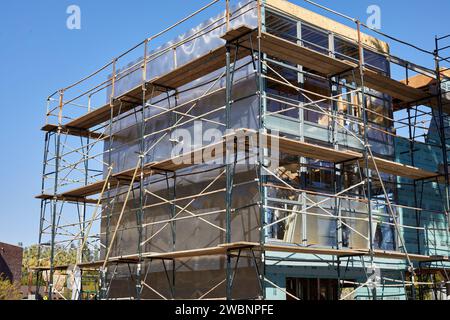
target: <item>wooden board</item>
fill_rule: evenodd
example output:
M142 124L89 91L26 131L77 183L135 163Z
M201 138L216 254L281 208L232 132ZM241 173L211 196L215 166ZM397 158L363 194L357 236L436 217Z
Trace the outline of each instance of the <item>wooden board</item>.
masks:
M426 99L429 95L421 90L408 86L405 84L378 73L372 70L365 68L365 77L364 75L365 86L380 92L387 94L393 98L397 99L404 102L408 103L420 100ZM357 82L359 80L357 77Z
M226 249L219 247L211 247L213 248L208 248L188 250L175 252L161 253L154 253L142 255L144 259L184 259L198 257L207 256L222 255L226 254Z
M278 139L279 148L280 152L287 153L287 154L296 155L308 158L325 161L333 163L338 163L347 162L359 159L363 156L361 153L352 151L350 150L342 151L313 144L299 141L282 137L276 137L271 135L267 135L269 141L276 141L273 139Z
M345 151L341 151L316 145L302 142L285 138L279 138L280 151L286 153L329 162L336 163L350 162L354 160L359 160L363 165L363 154L349 150ZM408 178L415 180L432 178L437 176L437 173L430 172L425 170L384 159L375 156L375 161L380 172ZM375 170L374 162L369 157L369 167L373 170ZM268 135L270 137L275 138L275 137Z
M264 147L271 148L273 143L277 143L280 152L333 163L340 163L356 161L361 161L364 154L349 150L338 150L300 141L268 134L256 136L256 131L248 129L237 129L232 133L225 135L221 141L193 150L185 154L174 157L166 160L145 164L143 170L143 178L159 172L173 172L199 164L202 164L222 157L227 147L227 141L232 142L232 146L236 149L239 143L241 143L239 139L245 138L245 147L247 152L249 145L249 137L255 137L262 138L266 141ZM381 172L406 177L412 179L425 179L437 176L437 174L429 172L410 166L404 165L384 159L379 158L375 158L378 168ZM80 199L100 193L105 185L105 180L95 182L95 183L62 193L58 197L62 199ZM108 187L112 189L123 183L123 185L128 185L133 178L136 168L132 168L112 175L108 182ZM135 178L135 182L140 181L141 171L140 167ZM374 169L373 161L369 161L371 168ZM262 141L257 141L256 146L261 146ZM196 162L199 159L201 163ZM237 137L237 141L233 140Z
M117 100L112 107L109 103L76 119L71 121L65 125L65 127L76 128L80 130L87 130L110 120L111 114L115 117L125 113L142 104L143 99L143 95L142 84L116 98ZM147 92L151 93L152 91L150 88ZM155 91L162 93L159 89Z
M312 69L329 77L338 74L342 74L351 70L357 70L357 66L354 62L340 60L304 47L267 33L262 33L261 46L264 52L275 57ZM422 104L432 106L437 104L431 100L430 94L419 89L417 89L367 68L364 68L364 76L365 86L372 89L386 94L403 103L409 103L422 100ZM360 79L356 76L356 82L360 84ZM257 44L255 40L254 47ZM249 45L247 40L246 44Z
M80 137L91 138L95 140L100 139L106 140L110 137L100 133L92 132L88 130L81 129L75 128L70 128L65 126L61 128L61 133L67 135ZM59 128L57 125L48 124L41 128L42 131L49 132L57 132Z
M374 256L380 258L394 259L407 260L407 256L405 253L389 251L375 250L374 252ZM411 261L424 262L430 261L431 257L430 256L414 254L409 254L409 257Z
M380 172L397 176L405 177L411 179L416 180L427 179L432 178L437 176L437 173L435 173L424 170L414 167L395 162L381 158L375 157L375 162L377 167ZM369 166L371 170L376 170L374 162L370 156L369 158ZM364 161L360 161L360 165L364 165Z
M450 257L446 256L443 256L440 255L436 256L430 256L429 262L448 262L450 261Z
M56 198L56 200L61 201L78 203L97 204L98 204L98 200L94 199L89 199L84 196L80 197L72 197L54 196L46 194L44 194L36 196L36 199L45 200L52 200Z
M214 256L224 256L227 254L232 254L239 250L251 250L289 253L296 254L306 254L330 256L347 257L368 256L370 254L368 249L340 249L313 247L309 247L291 244L277 244L269 243L262 245L255 242L237 242L233 243L222 244L211 247L169 252L151 252L142 254L142 258L146 260L163 260L188 259L197 257ZM123 264L134 264L139 263L139 254L130 255L110 258L107 262L106 265ZM405 253L389 251L375 250L373 255L378 258L407 260L407 256ZM424 255L413 254L409 254L410 261L425 262L431 262L436 261L436 257ZM101 268L104 264L104 260L94 262L84 263L77 265L82 269L96 269ZM67 265L55 266L55 270L66 270L70 267ZM38 271L44 271L49 270L49 267L32 268ZM439 261L449 261L449 257L439 257Z
M273 8L287 15L303 21L307 23L342 36L345 38L350 39L357 43L358 39L358 33L356 29L343 24L297 5L291 2L283 0L266 0L266 6ZM361 33L361 37L363 44L377 51L381 50L387 54L389 51L389 45L385 42L381 40L364 33Z
M417 75L407 78L409 79L401 80L401 82L411 87L418 89L423 89L431 85L435 85L436 82L435 79L425 75L421 74L417 74Z
M221 37L222 39L231 43L235 41L241 41L244 39L241 39L243 36L248 35L253 32L256 34L257 29L254 28L247 25L242 25L238 27L230 30Z
M237 130L232 134L224 136L223 140L213 144L194 150L191 152L162 161L148 163L144 165L143 172L143 177L147 177L158 172L170 172L189 167L195 164L194 157L198 154L205 155L205 152L220 146L225 150L226 140L235 135L242 133L245 129ZM60 198L76 198L78 199L94 195L100 193L104 187L106 182L105 179L97 182L65 192L58 196ZM132 168L112 175L108 182L108 186L111 190L122 183L126 186L133 178L136 168ZM221 155L210 152L210 156L202 157L203 161L207 161L216 159ZM135 182L140 181L141 171L140 167L135 178Z
M423 74L417 74L413 76L406 79L400 81L405 84L406 84L411 87L419 89L424 89L430 86L435 86L436 84L436 76L433 77L427 76ZM450 70L447 70L441 69L441 73L442 77L440 78L447 79L450 75Z
M247 129L238 129L233 133L226 135L221 141L194 150L188 153L181 155L162 161L145 164L143 177L146 177L157 172L172 172L186 168L195 165L196 156L203 161L203 163L223 157L223 154L216 154L215 151L219 150L226 151L227 142L236 137L247 137L257 132ZM265 135L268 141L267 146L271 148L271 143L277 139L279 145L280 151L294 155L299 155L315 159L333 162L340 162L356 160L362 157L362 154L351 151L340 151L312 144L281 137L277 137L270 135ZM101 181L94 184L64 193L63 196L72 197L90 196L101 191L104 185L105 181ZM126 182L131 180L135 171L135 167L113 175L110 181L110 187L116 187L120 180ZM140 171L139 169L135 182L139 181Z
M258 243L250 242L235 242L237 243L222 244L213 247L161 253L143 253L143 259L185 259L197 257L223 255L240 250L253 249L251 250L278 252L306 254L346 257L359 256L366 256L370 255L369 249L340 249L312 247L290 244L275 244L269 243L262 246ZM407 260L406 254L401 252L374 250L374 256L380 258ZM434 261L432 256L413 254L409 254L410 260L421 262ZM119 261L132 261L138 258L137 254L110 259L110 262ZM449 257L440 257L445 261Z
M71 197L73 198L77 198L86 197L94 195L99 194L103 188L105 184L104 180L97 182L86 186L80 187L64 193L60 195L60 197L65 198ZM110 179L109 184L109 186L111 189L115 187L120 183L117 179Z
M167 92L167 90L178 88L195 80L201 77L209 74L226 66L226 51L225 46L221 46L187 63L166 74L147 82L147 94L146 99L149 99L151 94L156 95ZM109 120L111 116L111 107L109 103L101 107L66 124L67 127L82 129L86 130L94 127ZM113 115L116 117L129 111L143 103L143 84L139 85L116 98L117 101L113 108ZM234 37L249 31L248 27L231 31ZM250 54L248 50L239 50L238 59Z
M362 256L368 253L361 250L341 249L343 250L334 249L311 247L302 246L298 245L285 245L265 244L264 247L265 251L283 252L290 253L297 253L319 255L344 256Z
M401 80L402 83L410 87L423 91L429 98L421 103L434 109L438 110L439 106L438 101L436 95L436 82L435 78L430 77L422 74L419 74L411 77L407 80ZM450 115L450 100L443 95L442 102L443 112ZM395 101L394 106L394 110L396 111L404 109L409 105L402 102ZM450 77L450 71L443 72L443 77Z
M372 70L365 69L365 82L366 86L389 95L393 98L394 103L393 107L395 112L406 108L410 105L424 105L436 110L438 109L438 102L436 96L430 91L428 86L422 87L417 87L414 85L408 85L403 81L398 81L379 74ZM450 114L450 101L444 98L442 99L443 111L445 113Z
M320 255L345 256L349 257L354 256L366 256L370 255L369 249L328 249L312 247L305 247L294 245L277 245L267 244L263 246L266 251L283 252L294 253L315 254ZM405 253L389 251L375 250L373 255L378 258L396 259L405 260L407 259L407 255ZM431 261L432 257L425 255L409 254L409 258L413 261L422 262Z
M261 47L262 51L274 57L294 63L316 71L329 77L337 74L341 74L357 68L355 63L334 58L273 35L263 32L261 36ZM169 89L175 89L222 68L226 66L226 46L221 46L185 64L166 74L147 83L148 93L162 93ZM142 104L143 100L143 86L141 84L117 98L118 102L112 107L107 104L66 124L64 128L72 128L71 130L78 130L85 131L109 120L112 114L116 117ZM421 90L392 79L366 68L365 73L365 83L367 87L388 94L401 103L408 103L419 100L424 100L424 104L432 104L433 102L427 99L429 94ZM237 38L241 46L257 50L258 44L255 30L245 25L226 33L222 38L229 41ZM241 48L236 59L240 59L251 54L249 50ZM45 128L54 130L54 126ZM146 99L151 97L146 95Z
M358 66L356 63L337 59L273 35L263 32L261 36L261 47L262 51L274 57L311 69L328 77L339 74L344 74L349 71L353 70L357 70ZM372 89L386 94L404 103L409 103L420 100L429 104L430 95L422 90L412 87L383 75L367 68L364 68L365 76L365 86ZM257 48L258 43L254 36L252 42L248 39L242 39L242 45L249 47ZM360 84L360 80L357 75L356 82Z
M350 70L356 67L356 64L339 60L289 41L273 35L263 32L261 36L261 50L270 56L312 69L328 77L342 73L347 70ZM253 37L251 42L248 38L242 39L241 44L249 48L252 47L256 50L258 49L258 43L256 37Z

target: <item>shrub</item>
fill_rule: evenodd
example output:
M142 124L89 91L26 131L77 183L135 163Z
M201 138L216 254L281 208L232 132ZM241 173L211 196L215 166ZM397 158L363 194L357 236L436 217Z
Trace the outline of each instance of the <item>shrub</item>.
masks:
M20 291L19 286L16 284L11 283L8 279L4 279L0 274L0 300L20 300L22 299L22 295Z

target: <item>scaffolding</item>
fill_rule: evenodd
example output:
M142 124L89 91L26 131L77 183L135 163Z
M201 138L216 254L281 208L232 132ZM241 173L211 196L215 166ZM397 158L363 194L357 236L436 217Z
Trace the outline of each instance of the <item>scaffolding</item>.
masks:
M50 259L36 268L37 284L45 273L50 298L63 295L54 289L55 276L61 276L68 270L80 270L84 276L98 279L98 299L267 299L267 288L275 288L291 299L300 299L268 276L266 270L272 261L307 262L314 258L335 267L339 299L346 300L363 287L370 291L370 298L377 299L377 289L392 286L410 290L410 299L424 299L424 290L448 283L448 251L422 247L420 237L429 232L449 233L449 173L447 149L450 103L445 86L449 78L443 66L450 58L442 58L448 46L441 45L449 36L436 38L436 51L429 52L370 28L360 21L308 1L319 9L353 24L355 28L325 35L328 47L300 36L303 25L322 36L321 32L287 2L276 0L252 0L243 2L215 0L160 33L146 39L85 78L51 95L48 100L42 185L39 242L40 249L50 247ZM205 146L195 140L190 147L174 155L172 149L184 144L172 136L181 129L192 130L198 124L218 130L223 134ZM433 70L391 55L387 44L365 34L363 30L434 58L436 64ZM442 165L438 168L425 168L417 164L417 144L431 144L442 152ZM219 7L224 11L184 36L165 44L166 39L188 22ZM376 265L380 259L404 265L403 281L379 276ZM404 163L382 148L390 149L399 131L407 129L408 149ZM422 190L432 184L442 193L443 210L431 209L423 205ZM405 80L395 80L384 70L371 64L369 53L405 70ZM58 249L73 247L77 249L77 262L72 266L55 264ZM393 231L392 249L375 246L378 225ZM345 276L348 265L360 264L368 281L362 282L351 281ZM445 218L445 226L435 230L423 226L421 218L425 213ZM399 188L412 188L414 205L400 203L396 193ZM332 238L316 234L310 223L325 224L336 230ZM413 211L416 219L414 225L403 222L399 213L403 210ZM334 48L335 38L352 44L351 50L343 53ZM417 233L417 248L412 249L405 237L406 231ZM437 141L427 141L426 136L433 120L438 133ZM331 182L326 192L309 181ZM87 296L82 283L77 289L76 300ZM296 130L282 127L294 117ZM308 133L311 119L315 119L316 134ZM313 136L326 131L326 140ZM349 285L354 289L343 295L343 288ZM207 37L205 48L197 45ZM186 48L199 50L191 55Z

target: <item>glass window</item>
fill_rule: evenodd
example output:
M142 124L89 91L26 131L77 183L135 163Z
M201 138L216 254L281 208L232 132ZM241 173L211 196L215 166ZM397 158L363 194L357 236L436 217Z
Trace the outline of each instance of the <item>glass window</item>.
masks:
M358 47L357 45L341 39L337 37L336 36L334 42L336 57L339 59L345 60L356 61L356 63L359 59L359 52Z
M301 33L301 38L303 42L303 46L322 53L328 55L329 51L329 38L327 33L314 28L304 24L302 24Z
M292 42L296 43L298 39L297 34L297 24L296 22L273 13L269 13L266 18L266 28L267 32L274 35Z
M387 101L382 98L384 97L378 97L374 95L367 95L366 97L368 112L368 118L369 122L379 125L380 127L389 128L393 126L392 117L391 104Z
M318 124L322 126L328 126L330 121L330 117L322 111L327 111L331 109L331 105L328 100L324 101L319 100L323 100L322 96L330 96L331 94L329 84L326 80L320 80L306 75L305 80L304 88L309 91L318 94L309 93L305 93L304 103L309 103L317 101L320 101L317 104L309 104L305 112L305 119L306 121Z
M335 279L323 279L313 278L309 279L291 278L286 278L286 288L287 292L301 300L308 301L329 301L338 300L338 281ZM287 300L293 300L291 296L287 296Z
M299 115L299 109L295 107L298 103L299 97L298 91L282 82L275 81L268 79L267 82L267 95L275 99L267 99L267 108L268 112L275 112L279 115L282 115L298 119ZM272 64L268 70L268 75L272 78L279 80L281 75L284 79L290 82L294 86L299 86L298 81L298 73L291 69L279 66L280 65ZM275 73L272 69L273 69L277 72Z
M334 167L331 163L327 163L322 161L310 160L309 163L309 169L307 173L307 188L310 189L315 190L332 191L334 186Z
M385 250L390 251L396 251L395 234L395 228L393 225L395 221L391 218L385 218L384 221L386 223L379 223L376 228L374 240L374 245L375 249Z
M384 73L382 74L389 75L390 73L390 66L388 61L385 56L366 49L364 49L364 57L365 63L368 67L372 67L378 71Z

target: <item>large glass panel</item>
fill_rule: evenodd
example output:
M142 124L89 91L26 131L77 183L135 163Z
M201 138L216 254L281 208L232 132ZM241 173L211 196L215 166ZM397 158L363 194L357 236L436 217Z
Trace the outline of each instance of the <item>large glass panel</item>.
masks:
M356 62L359 60L359 53L358 46L348 41L346 41L338 37L335 37L334 43L336 58L344 60L348 60Z
M364 59L366 66L372 67L373 69L386 75L389 75L390 71L390 66L388 61L385 56L382 55L374 52L367 49L364 49Z
M366 95L367 101L367 107L369 111L368 114L368 120L373 123L381 127L388 128L393 127L391 104L387 101L382 98L383 97L378 97L374 95Z
M287 292L301 300L308 301L329 301L338 300L338 281L335 279L301 278L286 278L286 288ZM294 300L288 294L287 300Z
M297 34L297 23L294 21L273 13L269 12L266 17L266 31L271 34L296 43L298 39Z
M393 226L394 222L393 218L388 217L384 217L382 223L377 224L375 232L374 241L374 248L384 250L393 251L396 249L395 242L395 227Z
M325 32L309 26L302 23L301 33L302 45L306 47L314 50L328 55L329 51L329 38L327 33Z
M334 167L332 164L321 161L309 160L309 169L307 175L307 185L308 189L314 190L331 191L334 185Z
M268 71L268 76L279 81L267 79L267 95L272 98L267 99L267 111L272 112L277 115L282 115L298 119L299 115L299 109L294 106L298 106L299 96L298 91L293 88L299 86L298 81L298 73L294 70L274 64L270 64L270 67ZM286 80L294 86L294 87L291 87L285 83L280 77L280 74L284 80Z
M330 121L330 117L323 112L325 111L330 111L331 105L328 100L315 103L311 103L321 100L325 100L321 97L331 95L329 84L326 80L320 80L314 77L308 76L304 78L305 80L304 88L311 93L305 93L304 102L309 105L305 109L305 119L306 121L318 124L322 126L328 126Z

